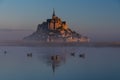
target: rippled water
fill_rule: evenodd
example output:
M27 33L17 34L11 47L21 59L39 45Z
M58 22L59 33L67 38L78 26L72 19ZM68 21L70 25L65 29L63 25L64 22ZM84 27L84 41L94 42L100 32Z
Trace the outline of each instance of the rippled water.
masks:
M120 48L114 48L106 47L102 48L88 47L29 47L9 46L0 46L0 80L120 80ZM31 55L26 55L28 54L33 54Z

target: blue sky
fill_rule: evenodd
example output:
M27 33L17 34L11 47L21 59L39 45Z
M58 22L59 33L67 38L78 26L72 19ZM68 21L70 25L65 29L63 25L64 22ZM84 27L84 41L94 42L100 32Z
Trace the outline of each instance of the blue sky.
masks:
M102 39L103 38L113 40L111 39L118 41L116 40L120 40L119 36L120 32L120 0L0 0L0 29L31 29L35 30L36 29L38 24L43 22L44 21L48 18L51 18L52 13L52 9L55 8L56 12L56 15L64 20L68 22L69 27L78 32L79 32L84 35L90 36L90 37L95 39L95 37Z

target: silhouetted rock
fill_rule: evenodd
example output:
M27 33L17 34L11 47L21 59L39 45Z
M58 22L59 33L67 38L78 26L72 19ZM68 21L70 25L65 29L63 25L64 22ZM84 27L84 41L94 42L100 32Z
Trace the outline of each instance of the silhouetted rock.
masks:
M4 51L4 54L7 54L7 51Z
M71 53L71 56L75 56L75 53Z
M28 57L32 57L32 53L28 53L27 55Z
M84 58L85 58L85 53L81 54L80 53L79 57Z

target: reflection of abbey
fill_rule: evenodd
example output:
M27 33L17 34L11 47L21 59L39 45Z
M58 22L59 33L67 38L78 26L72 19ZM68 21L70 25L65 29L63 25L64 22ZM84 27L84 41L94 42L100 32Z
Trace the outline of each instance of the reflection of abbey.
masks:
M39 24L37 29L36 32L35 32L29 36L24 38L26 40L35 40L39 41L54 42L87 42L90 40L86 37L82 36L74 31L71 30L68 26L65 21L63 21L58 17L55 15L55 11L53 9L53 12L52 19L47 19L47 21L42 23L43 24Z

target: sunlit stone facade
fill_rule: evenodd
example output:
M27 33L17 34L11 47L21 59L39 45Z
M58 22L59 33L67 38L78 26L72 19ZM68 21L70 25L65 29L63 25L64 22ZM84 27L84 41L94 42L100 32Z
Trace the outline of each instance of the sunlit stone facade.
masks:
M65 21L61 21L61 19L55 15L55 11L54 10L52 17L52 19L47 19L47 21L42 23L43 24L39 24L38 26L38 30L39 30L44 27L45 29L52 30L57 30L59 28L67 29L68 27Z

